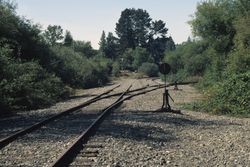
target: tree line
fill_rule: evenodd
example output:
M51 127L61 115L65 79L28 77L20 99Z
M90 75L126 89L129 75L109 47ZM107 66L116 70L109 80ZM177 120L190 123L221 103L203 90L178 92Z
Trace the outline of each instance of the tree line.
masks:
M211 0L207 1L203 1L197 5L196 11L192 19L189 23L193 29L194 39L189 38L186 42L176 46L176 51L166 52L164 60L172 65L172 74L168 79L177 80L183 80L188 79L201 78L200 83L200 88L205 91L205 94L208 100L203 103L198 104L198 108L208 112L238 115L249 115L250 101L250 86L249 82L250 76L250 21L250 1L246 0Z
M115 30L116 36L114 36L110 31L107 35L103 30L99 44L100 46L99 50L102 55L115 61L119 64L121 69L126 70L135 71L139 70L141 66L144 67L152 67L152 71L155 71L154 69L157 69L157 65L161 62L164 56L164 52L167 50L175 50L175 44L171 36L167 35L168 30L165 23L161 20L157 20L153 21L149 14L146 10L140 9L129 8L121 12L121 16L116 24ZM156 70L152 75L158 75ZM146 73L150 75L152 74Z
M175 45L171 37L167 36L167 29L164 22L160 20L153 22L147 11L140 9L125 9L122 13L115 28L116 36L109 32L107 35L103 32L99 43L100 47L98 50L93 49L90 42L74 40L69 30L65 30L59 25L49 25L46 30L42 30L41 26L23 17L16 14L16 4L9 1L0 0L0 95L0 113L8 113L8 111L42 108L53 104L58 101L69 97L75 88L88 88L103 85L109 81L111 76L117 76L121 70L139 71L150 76L158 75L158 68L157 66L163 57L165 50L171 50L175 49Z

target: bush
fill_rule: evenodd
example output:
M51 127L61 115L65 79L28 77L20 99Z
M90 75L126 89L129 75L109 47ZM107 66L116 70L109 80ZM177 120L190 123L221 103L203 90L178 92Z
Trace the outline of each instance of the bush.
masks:
M250 104L250 83L249 85L250 79L250 72L247 72L242 74L236 75L234 74L228 75L228 79L225 80L220 83L216 84L213 85L216 85L209 89L211 91L209 92L210 96L208 102L207 101L205 107L206 111L213 110L209 112L228 114L237 115L250 115L250 110L249 112Z
M108 77L109 73L111 73L109 62L107 59L102 58L88 59L77 52L75 52L72 48L66 47L54 47L52 50L56 58L55 62L57 62L53 64L53 71L55 71L57 75L61 78L64 83L68 84L72 87L77 88L88 88L98 86L100 86L109 81Z
M153 77L158 76L159 69L157 65L153 63L144 63L139 67L138 72L141 73L142 73L150 77Z
M153 62L153 58L150 55L145 48L137 47L133 50L132 54L134 58L132 65L132 66L134 70L138 70L138 69L142 64L143 63L148 62L152 63L150 62Z
M124 70L128 70L133 71L134 69L132 65L132 64L134 60L133 53L133 49L131 48L127 48L129 49L126 49L124 53L122 55L120 61L121 69Z
M59 78L53 75L48 73L39 65L35 62L20 63L13 60L8 59L3 68L5 68L3 77L0 83L0 95L1 93L0 102L0 108L1 112L9 110L24 109L35 109L40 108L51 105L62 98L68 95L68 92ZM6 56L1 54L1 60L5 59L6 61Z
M118 62L114 62L112 66L112 75L116 77L119 76L120 70L120 64Z
M108 59L103 58L100 58L96 59L88 60L88 63L90 66L88 71L85 71L85 74L88 73L88 77L87 75L88 80L84 81L84 87L87 88L99 86L102 86L109 81L109 73L111 73L111 69L110 64Z

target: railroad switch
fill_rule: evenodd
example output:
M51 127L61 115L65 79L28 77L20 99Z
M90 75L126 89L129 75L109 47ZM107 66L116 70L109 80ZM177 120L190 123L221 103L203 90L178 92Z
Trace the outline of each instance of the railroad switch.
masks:
M166 75L170 72L171 68L169 64L167 63L164 63L160 64L159 68L160 74L161 72L164 76L164 84L165 82L163 97L163 103L162 107L157 111L165 112L169 112L178 114L182 114L180 110L173 110L170 105L169 102L169 98L174 102L173 98L172 98L168 92L168 90L166 88ZM173 89L178 90L177 83L176 81L175 84L175 88Z
M178 114L182 114L180 110L173 110L170 105L169 102L169 98L174 102L173 98L172 98L168 92L168 91L165 86L165 92L163 94L163 102L162 106L160 110L162 112L170 112Z

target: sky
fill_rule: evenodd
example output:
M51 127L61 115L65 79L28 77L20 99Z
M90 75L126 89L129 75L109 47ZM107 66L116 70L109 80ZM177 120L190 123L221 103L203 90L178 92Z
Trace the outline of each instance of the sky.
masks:
M100 45L98 45L103 29L106 33L113 32L115 36L115 27L120 17L122 11L128 8L143 9L147 11L152 19L153 20L161 20L165 22L168 29L168 35L172 36L174 42L179 44L187 40L188 36L192 36L191 29L187 22L193 18L191 17L195 12L197 3L201 0L14 0L17 4L17 14L31 20L35 23L39 23L45 30L48 25L60 25L65 30L69 30L75 40L90 41L93 48L98 49Z

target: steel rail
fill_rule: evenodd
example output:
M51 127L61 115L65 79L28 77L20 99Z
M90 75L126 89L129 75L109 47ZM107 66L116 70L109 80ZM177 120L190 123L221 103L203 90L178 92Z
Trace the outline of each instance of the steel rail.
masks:
M131 85L125 92L121 93L117 93L112 95L104 96L107 98L113 96L121 95L113 104L103 110L101 115L78 137L69 148L64 151L59 158L50 166L55 167L65 167L69 165L77 155L84 147L83 143L86 143L91 136L94 135L97 129L108 114L123 103L125 101L137 96L151 92L161 88L164 88L165 86L164 84L160 85L156 85L148 86L129 91ZM139 91L149 87L152 87L152 89L143 91L135 94L130 95L122 99L123 96L127 93ZM197 83L195 82L183 82L178 84L183 84ZM169 83L171 84L167 84L166 87L172 86L176 84L177 83Z
M95 120L77 139L71 144L69 148L64 151L59 157L52 165L54 167L61 167L68 166L79 152L83 147L83 143L85 143L89 138L89 137L95 133L95 131L100 124L104 119L111 111L119 106L123 101L122 99L123 97L129 90L132 86L131 84L126 91L124 91L114 103L102 110L101 114Z
M69 114L80 109L89 105L101 99L102 96L107 94L114 90L115 89L121 86L119 85L118 85L113 88L108 90L85 102L72 108L66 110L49 118L32 125L11 135L0 140L0 149L1 149L10 143L15 140L19 137L24 136L24 135L33 131L43 126L48 123L57 119L61 117Z

